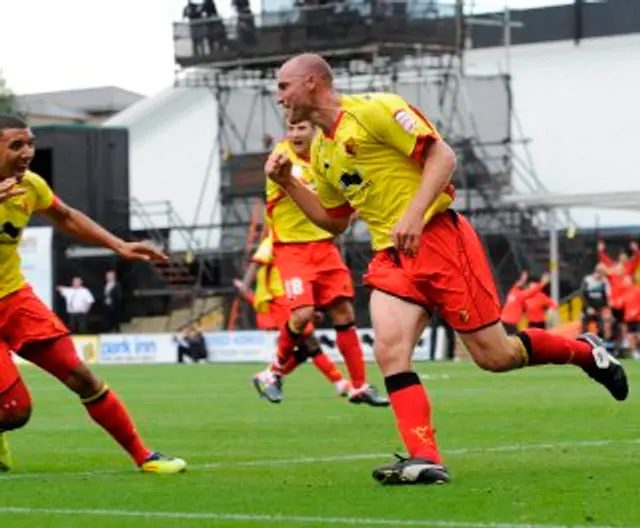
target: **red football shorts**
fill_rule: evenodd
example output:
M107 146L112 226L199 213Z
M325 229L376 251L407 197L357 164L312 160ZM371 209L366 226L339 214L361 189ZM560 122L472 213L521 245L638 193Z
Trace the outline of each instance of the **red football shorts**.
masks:
M283 281L290 309L294 309L304 306L326 307L341 298L353 298L354 292L351 276L333 240L325 240L316 242L300 243L274 243L274 254L275 264L279 270Z
M37 297L30 286L26 286L0 300L0 392L12 385L18 377L18 372L8 350L19 352L26 343L48 340L68 334L70 332L61 320Z
M256 319L257 327L261 330L278 330L286 323L290 316L290 305L285 297L276 297L269 305L269 311L264 313L256 312Z
M418 253L411 258L391 248L378 252L371 262L364 279L366 285L389 294L423 306L430 312L437 308L450 326L460 332L473 332L492 325L500 320L500 302L493 276L484 248L475 230L463 216L449 210L434 217L424 228Z

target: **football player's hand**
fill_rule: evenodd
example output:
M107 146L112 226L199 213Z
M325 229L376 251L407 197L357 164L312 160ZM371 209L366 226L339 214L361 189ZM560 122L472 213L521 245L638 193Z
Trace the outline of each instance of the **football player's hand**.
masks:
M117 253L123 258L127 260L153 261L156 262L166 262L170 259L165 253L146 242L127 242L118 248Z
M266 162L264 170L266 176L279 185L285 185L291 178L291 170L292 164L286 153L273 151L269 156Z
M546 285L550 283L551 279L550 274L547 272L545 272L541 277L540 282L542 283L540 284Z
M630 249L635 253L636 252L638 252L639 247L637 242L635 241L631 241L629 245Z
M600 240L599 242L598 240L597 248L599 252L604 252L606 249L606 245L604 241Z
M401 217L391 231L391 234L394 246L398 251L410 256L417 254L419 248L420 240L424 226L423 216L409 208Z
M18 187L18 180L15 178L7 178L7 179L0 181L0 203L14 196L23 195L26 191L26 189Z

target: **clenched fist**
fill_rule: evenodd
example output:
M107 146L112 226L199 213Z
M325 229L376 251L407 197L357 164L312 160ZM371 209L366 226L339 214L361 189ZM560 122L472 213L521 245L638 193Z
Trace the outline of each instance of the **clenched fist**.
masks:
M267 159L264 170L266 176L276 183L282 186L286 185L292 179L291 170L292 164L286 153L280 152L272 152Z

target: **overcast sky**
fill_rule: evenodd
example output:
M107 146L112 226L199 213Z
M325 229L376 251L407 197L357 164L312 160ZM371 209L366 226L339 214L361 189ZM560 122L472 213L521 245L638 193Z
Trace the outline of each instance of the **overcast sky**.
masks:
M0 0L0 19L3 23L0 33L0 68L15 93L29 93L110 85L120 87L147 95L151 95L170 85L174 76L172 21L179 19L186 0L107 0L99 2L95 0ZM540 5L551 5L572 2L568 0L508 0L509 6L514 9ZM477 0L475 11L501 9L505 4L505 0ZM224 17L232 15L231 0L217 0L218 9ZM251 0L254 11L259 10L260 0Z

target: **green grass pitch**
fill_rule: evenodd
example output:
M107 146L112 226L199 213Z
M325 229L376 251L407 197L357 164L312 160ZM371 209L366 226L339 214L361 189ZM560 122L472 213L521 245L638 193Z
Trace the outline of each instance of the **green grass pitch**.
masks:
M34 400L34 414L28 427L10 435L16 471L0 475L0 526L9 528L200 527L428 526L448 528L504 528L578 526L640 526L640 403L634 393L634 379L640 378L640 363L626 362L632 388L629 401L619 404L575 367L539 367L508 374L489 374L468 363L416 365L431 395L439 443L454 478L450 485L435 487L382 487L371 479L371 468L391 460L393 452L402 450L390 410L355 406L336 396L334 390L311 365L303 367L285 381L285 401L277 406L258 399L249 381L257 365L187 365L95 367L125 401L151 447L189 461L189 472L176 476L140 475L114 442L91 423L74 397L55 381L31 367L22 368ZM382 389L381 379L371 364L371 378Z

